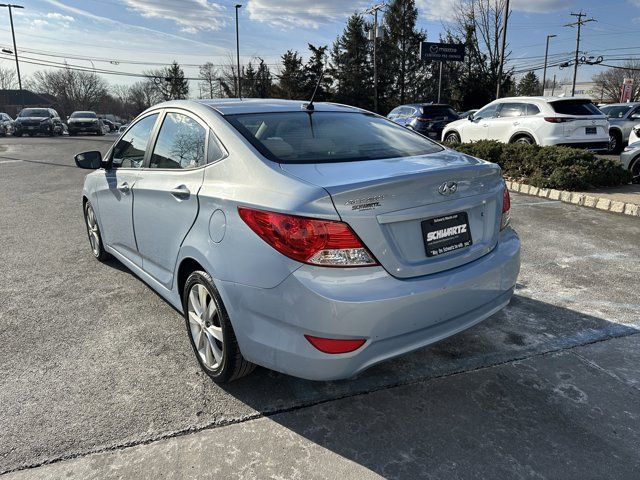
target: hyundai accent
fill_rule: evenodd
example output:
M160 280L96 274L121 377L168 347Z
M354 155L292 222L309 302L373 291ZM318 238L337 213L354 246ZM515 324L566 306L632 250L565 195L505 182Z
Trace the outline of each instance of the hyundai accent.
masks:
M113 255L183 314L193 351L203 370L217 383L238 379L258 365L306 379L324 380L348 378L375 364L439 341L473 326L503 308L511 298L519 269L520 241L509 225L510 198L497 165L449 150L382 117L360 109L335 104L277 100L234 100L172 101L152 107L134 121L103 158L99 151L77 154L76 165L97 170L86 177L81 200L92 252L99 261Z

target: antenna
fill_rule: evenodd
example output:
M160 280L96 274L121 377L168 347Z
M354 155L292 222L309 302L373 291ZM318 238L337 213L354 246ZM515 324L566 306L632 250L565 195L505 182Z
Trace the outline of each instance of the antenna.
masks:
M318 89L322 80L323 80L325 69L324 65L319 76L319 78L312 95L309 103L307 104L303 104L303 108L304 108L309 111L313 111L314 107L313 103Z

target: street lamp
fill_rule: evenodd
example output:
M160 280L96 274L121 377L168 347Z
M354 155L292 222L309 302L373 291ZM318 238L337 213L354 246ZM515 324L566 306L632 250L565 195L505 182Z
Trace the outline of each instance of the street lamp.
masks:
M236 92L239 99L241 96L241 78L240 69L239 46L239 37L238 14L238 10L243 6L240 4L235 4L235 11L236 33L237 67L237 88Z
M542 89L542 95L544 95L545 83L546 82L547 64L549 46L549 42L550 38L554 38L558 35L547 35L546 40L546 48L545 53L544 68L543 72Z
M19 86L19 93L21 108L23 105L23 96L21 78L19 66L18 55L15 36L13 20L12 15L12 8L24 9L24 7L19 5L13 4L7 4L1 3L0 7L7 7L9 11L10 22L13 41L13 52L15 56L16 67ZM7 49L3 49L3 51Z

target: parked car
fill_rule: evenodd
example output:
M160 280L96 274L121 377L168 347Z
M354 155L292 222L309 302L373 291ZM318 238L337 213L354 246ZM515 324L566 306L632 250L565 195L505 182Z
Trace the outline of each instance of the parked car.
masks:
M464 119L468 117L469 115L474 114L479 110L477 109L473 109L466 111L459 114L460 119Z
M628 145L635 143L640 141L640 124L636 124L631 130L631 132L628 139Z
M109 130L108 131L107 133L110 132L116 131L117 129L116 125L111 121L105 118L101 118L102 123L107 126Z
M0 135L3 136L12 135L14 130L13 126L14 122L12 118L7 114L2 112L0 115Z
M626 103L610 104L599 108L608 118L610 126L609 132L610 136L609 152L616 154L621 152L623 148L627 145L627 141L634 125L640 123L640 102Z
M620 156L620 160L623 167L631 172L634 183L640 183L640 124L634 128L634 130L628 144L624 149Z
M62 135L63 129L63 124L61 119L56 110L49 108L25 108L20 111L14 122L14 135L19 137L25 135L46 134L51 136L58 135Z
M387 117L397 123L436 140L440 139L444 126L451 122L460 118L450 105L426 103L424 104L414 104L404 105L397 107L390 112Z
M609 145L609 125L606 117L589 99L549 97L511 97L493 101L477 112L468 116L466 120L455 121L445 127L442 138L446 142L469 142L487 139L497 140L506 143L517 143L547 145L560 145L597 150L607 150Z
M82 201L91 250L98 261L113 255L183 314L193 350L203 370L219 383L247 375L255 364L304 378L321 380L347 378L379 362L407 353L471 327L504 307L512 295L519 269L519 238L509 226L510 199L497 165L446 149L423 136L363 110L336 104L257 99L176 101L159 104L142 113L103 157L98 151L81 153L74 159L80 168L100 168L85 178Z
M89 111L75 111L70 116L67 123L69 135L76 135L80 133L93 133L97 135L104 135L103 123L98 117L95 112Z

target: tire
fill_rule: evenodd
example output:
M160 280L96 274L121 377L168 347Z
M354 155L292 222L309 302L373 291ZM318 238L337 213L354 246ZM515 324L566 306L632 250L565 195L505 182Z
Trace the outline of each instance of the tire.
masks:
M513 140L511 143L518 144L531 145L535 145L535 141L530 137L527 135L522 135Z
M22 137L23 134L22 133L14 132L14 136L18 137Z
M251 373L256 366L245 359L241 354L234 331L221 298L209 274L203 271L195 271L187 278L182 294L183 308L187 332L194 353L203 371L216 383L227 383L238 379Z
M47 133L48 135L48 136L52 137L55 136L55 131L53 127L50 127L50 128Z
M623 143L621 134L616 131L610 131L610 137L608 151L609 154L619 154L622 150Z
M459 134L455 132L448 132L444 139L444 143L461 143L461 140Z
M102 262L110 258L111 256L104 248L96 216L92 206L88 200L84 206L84 214L85 224L92 252L96 259Z
M630 171L632 175L632 183L639 184L640 184L640 157L638 157L635 161L635 162L631 164L630 169Z

